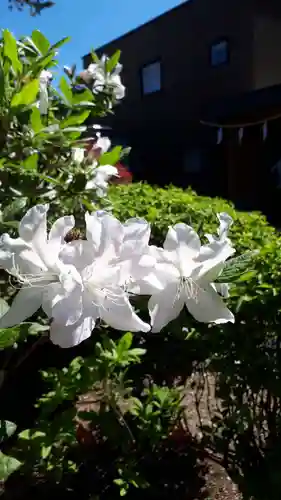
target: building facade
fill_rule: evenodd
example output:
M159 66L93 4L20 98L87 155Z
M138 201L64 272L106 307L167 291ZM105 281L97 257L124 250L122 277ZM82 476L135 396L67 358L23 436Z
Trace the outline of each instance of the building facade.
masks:
M112 55L119 48L123 67L122 79L126 87L126 98L116 108L115 116L111 117L110 124L119 138L124 137L132 147L131 165L135 176L162 185L172 182L184 186L191 185L200 192L212 195L221 195L234 200L243 208L263 208L259 202L265 182L278 159L278 146L274 143L275 156L265 168L264 159L268 147L266 143L270 137L276 137L281 123L271 118L281 113L281 4L276 0L190 0L98 49L96 53ZM92 61L89 54L84 57L85 68Z

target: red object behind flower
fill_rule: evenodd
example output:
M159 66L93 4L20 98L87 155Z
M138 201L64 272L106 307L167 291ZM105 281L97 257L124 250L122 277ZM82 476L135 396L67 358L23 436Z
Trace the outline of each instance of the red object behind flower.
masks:
M110 182L116 184L128 184L132 182L132 175L128 168L120 163L118 163L114 166L117 168L118 172L118 177L113 177Z

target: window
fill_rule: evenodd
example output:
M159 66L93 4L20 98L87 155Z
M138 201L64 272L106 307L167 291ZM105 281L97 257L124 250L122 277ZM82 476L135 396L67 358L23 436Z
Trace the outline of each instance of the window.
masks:
M227 63L229 59L229 45L227 40L222 40L212 45L211 50L211 62L212 66L217 66L222 65Z
M141 72L141 79L142 91L144 95L153 93L161 90L161 61L156 61L146 65L142 67Z

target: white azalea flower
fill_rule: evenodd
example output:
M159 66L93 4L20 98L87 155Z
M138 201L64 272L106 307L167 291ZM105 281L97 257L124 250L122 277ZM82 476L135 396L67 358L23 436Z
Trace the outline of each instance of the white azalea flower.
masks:
M124 98L125 94L125 88L121 81L120 74L122 70L122 65L118 63L111 73L107 72L106 68L106 64L108 57L104 55L98 63L94 63L90 64L86 71L91 77L93 81L93 92L97 93L103 91L107 89L111 89L116 100L120 100Z
M223 212L216 214L220 224L217 232L218 236L215 236L208 234L205 235L209 242L211 243L215 241L228 241L231 245L231 241L228 237L228 231L231 226L233 223L233 219L227 213Z
M45 290L58 283L67 290L72 287L75 282L80 280L79 275L73 266L66 266L57 258L61 249L65 244L64 238L74 225L74 218L70 216L63 217L55 221L47 237L46 218L49 205L37 205L29 210L19 224L19 238L12 238L7 234L2 234L0 245L0 266L17 279L21 287L8 311L0 320L0 328L7 328L21 323L31 316L42 306L46 313L50 313L45 308Z
M132 218L123 223L123 239L120 248L119 261L121 264L122 269L121 280L123 285L125 286L129 293L135 294L149 294L143 280L152 274L156 263L156 259L150 252L149 242L151 231L150 226L146 220L138 218ZM151 292L151 286L148 291Z
M108 182L110 177L114 176L118 177L118 170L116 167L109 165L104 165L94 168L93 172L93 176L86 184L85 190L91 189L95 189L97 196L102 197L106 195L108 187Z
M105 153L109 150L111 146L111 142L109 138L107 137L105 137L99 136L93 146L92 150L97 152L99 156Z
M43 115L47 115L48 113L48 100L49 102L48 93L48 87L53 77L52 73L49 71L44 70L40 72L39 81L39 110L42 116Z
M129 301L127 293L121 285L122 267L118 259L118 254L124 235L122 225L118 220L106 213L97 213L90 215L86 213L86 229L87 241L74 241L63 247L60 253L60 258L66 266L73 264L81 277L81 282L77 282L67 293L61 284L48 288L48 296L49 308L52 313L51 338L54 343L64 347L76 345L90 336L96 322L100 318L108 325L119 330L140 331L146 332L150 330L150 326L142 321L135 313Z
M84 161L85 153L84 149L83 148L75 147L76 148L72 148L72 156L73 162L78 164L79 165Z
M184 224L177 224L169 229L163 249L155 248L151 250L158 259L153 274L147 281L153 278L152 284L155 288L158 282L159 290L152 295L149 301L149 308L151 319L152 331L157 332L178 316L185 305L196 320L208 323L212 322L217 323L234 322L234 316L224 304L214 288L213 283L222 270L226 259L236 252L226 239L218 240L202 246L198 235L191 227Z

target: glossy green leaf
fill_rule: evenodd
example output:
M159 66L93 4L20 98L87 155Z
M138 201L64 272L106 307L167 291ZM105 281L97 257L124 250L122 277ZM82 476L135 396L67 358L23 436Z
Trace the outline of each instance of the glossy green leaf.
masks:
M7 420L0 420L0 442L1 442L8 438L12 436L16 430L17 426L15 423Z
M14 219L15 215L16 215L23 210L27 203L27 198L23 197L20 197L11 202L3 211L2 216L3 221L8 221L12 219Z
M19 468L22 464L22 463L15 458L4 454L0 451L0 480L3 481L7 480L9 476Z
M23 163L24 168L28 170L37 170L38 160L38 153L34 153L27 158L26 159Z
M32 33L32 39L36 46L43 55L47 53L49 48L50 48L50 43L46 37L38 30L34 30Z
M13 96L11 103L11 107L26 106L27 106L35 102L36 99L39 91L39 81L40 80L36 79L31 81L24 85L20 92L19 92Z
M117 51L116 51L110 59L106 61L106 71L109 73L111 73L119 62L121 54L121 51L119 50Z
M257 255L257 251L247 252L239 257L233 258L226 262L225 266L222 272L218 278L217 278L216 282L221 283L228 283L235 282L240 280L243 274L253 270L253 260Z
M120 353L124 352L129 350L132 344L133 338L133 337L132 333L128 332L126 334L122 336L118 343L117 350Z
M0 329L0 350L8 347L12 347L18 339L20 337L21 331L21 326L19 325L17 326L5 329Z
M6 92L5 87L5 77L4 70L1 59L0 61L0 103L2 102L5 97Z
M22 65L18 57L18 53L17 44L16 40L10 31L6 29L3 30L4 50L4 56L6 56L10 61L13 68L16 72L20 72L22 69Z
M72 91L70 86L67 81L65 77L61 77L59 86L62 93L67 103L70 104L72 103Z
M59 48L70 41L71 39L71 37L65 37L63 38L54 44L50 47L50 51L53 51Z
M33 107L31 114L30 121L31 119L31 125L34 132L37 133L41 131L43 127L41 116L39 109L37 107Z
M90 111L86 111L86 110L78 114L73 114L67 118L61 121L60 126L63 130L65 128L83 124L89 116L90 115Z
M100 165L112 165L114 166L120 159L122 148L121 146L117 146L114 148L109 152L105 153L100 157L99 162Z
M84 102L89 102L93 101L94 97L92 92L88 89L87 88L84 92L75 94L74 92L73 97L73 104L76 105L80 104Z

